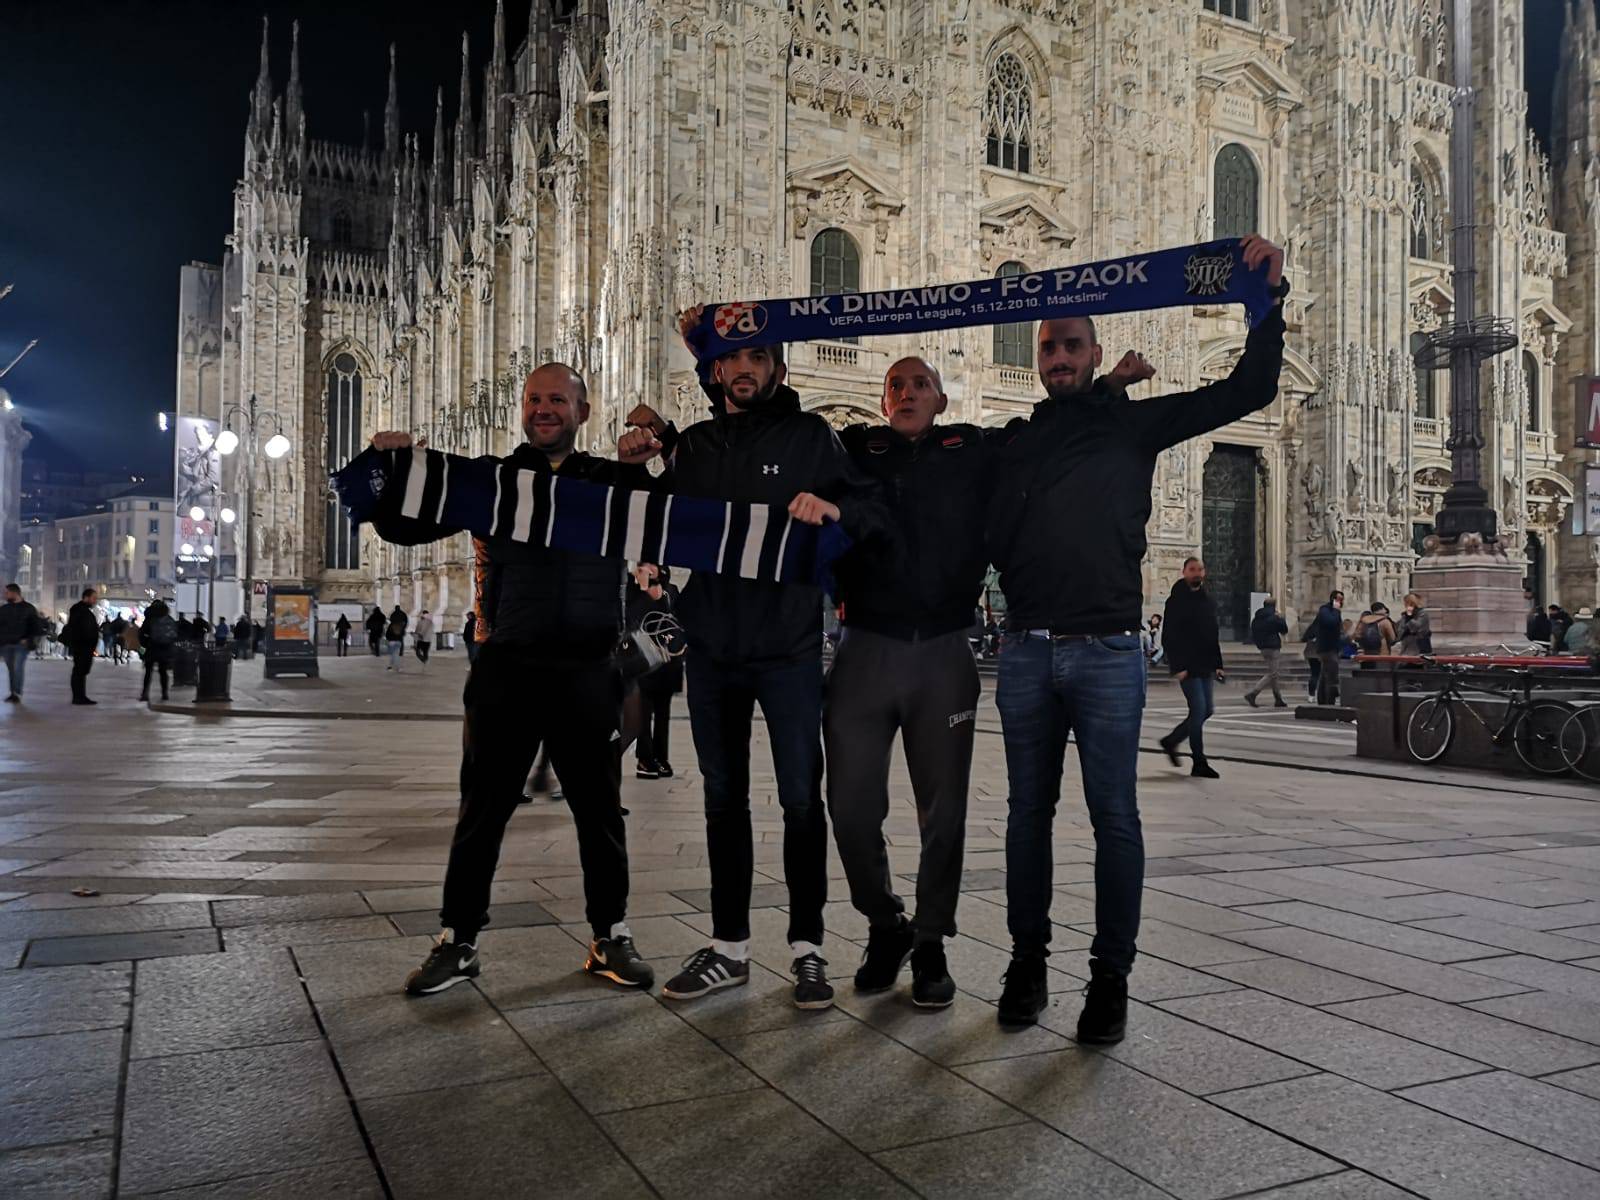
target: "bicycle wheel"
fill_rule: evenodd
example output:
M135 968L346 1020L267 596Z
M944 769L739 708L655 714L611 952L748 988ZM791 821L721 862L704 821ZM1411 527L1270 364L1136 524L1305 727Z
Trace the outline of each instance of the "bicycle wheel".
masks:
M1562 731L1574 709L1566 703L1546 700L1533 702L1519 717L1514 727L1512 740L1519 758L1532 770L1540 774L1559 775L1567 772L1569 764L1562 750Z
M1453 739L1455 724L1453 710L1449 703L1434 697L1422 701L1413 711L1407 725L1406 737L1407 747L1412 757L1419 762L1430 763L1438 760L1446 753Z
M1570 769L1583 778L1600 781L1600 705L1590 705L1576 709L1570 714L1562 728L1559 740L1561 752Z

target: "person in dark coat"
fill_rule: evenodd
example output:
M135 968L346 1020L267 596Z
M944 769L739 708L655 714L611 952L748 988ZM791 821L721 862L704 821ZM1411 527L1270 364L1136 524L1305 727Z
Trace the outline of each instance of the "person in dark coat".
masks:
M404 640L409 621L409 615L397 604L388 618L384 631L385 643L389 660L386 670L400 671L403 658Z
M19 585L10 582L5 589L4 602L0 604L0 656L5 662L8 673L8 690L6 702L20 703L28 654L36 639L41 636L44 626L34 606L24 600Z
M1187 738L1191 747L1193 777L1218 778L1218 774L1209 764L1204 754L1203 726L1214 710L1214 684L1224 678L1215 604L1204 588L1206 570L1203 561L1191 556L1184 564L1182 577L1174 586L1165 607L1163 643L1169 668L1178 681L1188 704L1188 714L1159 744L1176 766L1179 762L1177 747Z
M1431 620L1424 606L1424 599L1419 593L1407 593L1403 600L1403 612L1398 628L1397 649L1403 648L1406 653L1429 655L1433 653L1431 637Z
M1261 654L1266 666L1266 673L1253 688L1245 693L1244 698L1252 707L1256 707L1256 697L1269 685L1277 708L1287 707L1279 686L1279 664L1283 638L1288 632L1286 621L1277 611L1274 598L1268 596L1254 616L1250 630L1251 639Z
M640 707L640 726L635 746L636 777L642 779L671 778L674 774L668 755L672 697L683 689L683 670L681 657L673 657L660 667L639 679ZM665 568L654 568L644 587L631 587L627 617L629 629L637 629L650 615L671 616L679 591L670 581L670 572Z
M1566 634L1574 622L1573 617L1557 604L1550 604L1548 608L1548 617L1550 628L1550 653L1555 654L1564 653Z
M96 589L89 587L82 590L80 601L71 606L61 639L73 661L71 680L72 704L77 705L92 705L97 702L87 698L86 681L91 669L96 647L99 641L99 623L94 615L98 597Z
M1321 705L1337 704L1339 696L1340 666L1344 639L1344 625L1342 617L1344 594L1337 590L1330 594L1330 600L1320 608L1308 634L1308 640L1313 642L1319 663L1317 694L1317 703Z
M336 650L336 657L347 657L352 629L352 626L346 614L341 613L335 626Z
M477 631L478 621L475 607L467 611L462 633L463 639L469 664L469 666L476 661L478 650Z
M147 609L140 631L140 644L144 654L144 677L140 700L148 701L152 675L158 673L162 700L169 699L169 669L173 648L179 639L178 625L164 601L157 600Z
M381 653L380 646L382 642L387 622L380 607L375 607L366 620L365 625L371 654L375 657L379 657Z

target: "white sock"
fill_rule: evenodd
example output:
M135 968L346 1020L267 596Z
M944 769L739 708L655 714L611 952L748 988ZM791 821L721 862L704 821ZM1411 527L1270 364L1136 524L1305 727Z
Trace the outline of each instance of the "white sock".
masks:
M711 945L716 952L724 957L737 962L747 962L749 958L749 939L737 941L727 941L714 938Z
M820 958L822 949L820 945L802 941L790 942L792 952L796 958L804 957L809 954L817 954Z
M620 921L612 925L609 932L609 938L614 939L622 937L627 937L631 938L631 931L625 921Z

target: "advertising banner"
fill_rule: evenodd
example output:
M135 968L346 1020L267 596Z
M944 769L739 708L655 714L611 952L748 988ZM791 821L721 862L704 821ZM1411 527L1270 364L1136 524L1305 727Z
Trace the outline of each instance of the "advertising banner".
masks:
M1583 447L1600 448L1600 377L1586 377L1578 379L1576 386L1575 411L1577 421L1576 444Z

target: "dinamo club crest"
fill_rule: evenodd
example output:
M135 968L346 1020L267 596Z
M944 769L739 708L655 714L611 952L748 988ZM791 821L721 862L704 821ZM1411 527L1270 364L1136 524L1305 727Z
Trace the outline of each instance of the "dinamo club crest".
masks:
M717 334L726 341L740 340L757 335L764 329L767 322L767 314L763 305L752 303L733 303L717 307L714 314L714 327Z
M1195 254L1190 256L1185 265L1186 288L1189 294L1199 296L1212 296L1221 294L1227 289L1234 263L1232 254L1214 255Z

